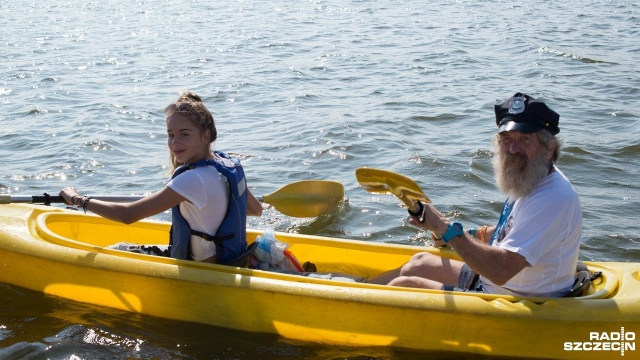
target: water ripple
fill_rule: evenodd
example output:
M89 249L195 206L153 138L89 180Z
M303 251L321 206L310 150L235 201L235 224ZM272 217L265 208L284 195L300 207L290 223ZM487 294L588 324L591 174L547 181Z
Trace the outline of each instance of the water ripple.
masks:
M344 183L348 200L334 212L316 219L293 219L267 207L263 217L249 220L251 227L352 238L357 240L429 245L429 235L407 224L405 208L393 197L369 194L358 186L353 171L362 166L383 168L412 177L446 215L476 226L495 223L503 198L494 185L491 157L495 125L493 105L520 90L546 101L561 114L560 135L565 145L558 167L571 179L581 198L585 220L581 258L590 260L640 261L640 227L634 215L640 211L640 114L636 105L640 89L637 81L640 59L638 5L632 2L594 2L582 7L570 2L526 3L438 1L428 3L410 0L395 4L383 2L255 2L207 3L184 0L172 2L121 1L76 3L56 0L45 2L7 2L0 5L1 28L0 112L0 193L53 193L68 185L93 193L148 193L160 189L168 179L165 120L161 110L184 90L197 91L213 113L220 136L214 147L242 157L251 190L258 194L267 194L290 182L306 179L331 179ZM116 356L108 341L135 348L136 338L119 327L105 328L67 319L81 325L78 334L93 334L84 354ZM42 352L43 340L63 330L57 326L46 335L24 340L14 329L0 329L12 344L3 348L27 354ZM151 336L143 336L159 356L175 356ZM58 344L59 357L76 353L73 344L84 338L70 336L69 347ZM325 349L307 351L298 346L291 353L317 359ZM243 346L218 349L218 353L241 358ZM264 351L287 354L290 348L268 345ZM251 356L263 358L258 344L251 349ZM204 353L202 349L187 352L192 359ZM167 212L154 218L169 221Z

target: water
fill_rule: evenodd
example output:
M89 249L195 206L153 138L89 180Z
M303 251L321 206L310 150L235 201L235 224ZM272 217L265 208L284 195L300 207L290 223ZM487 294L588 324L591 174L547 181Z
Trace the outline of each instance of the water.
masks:
M640 79L640 5L631 1L547 2L541 3L430 1L216 1L209 4L193 1L26 2L0 0L0 168L0 193L27 194L57 193L63 186L76 186L82 193L141 194L159 190L167 180L168 164L162 109L186 89L199 93L214 115L220 136L215 147L242 157L253 193L267 194L290 182L306 179L331 179L345 184L347 200L336 212L314 219L293 219L267 208L263 217L250 220L250 227L380 242L424 244L430 236L407 225L404 210L393 197L372 195L359 188L353 172L360 166L383 168L414 178L442 211L469 226L495 223L503 197L494 186L491 164L491 142L495 129L492 105L520 91L543 99L561 115L560 131L565 147L559 166L572 181L582 199L585 220L581 259L603 261L640 261L639 189L640 165ZM294 343L271 336L241 333L204 326L172 322L78 304L2 284L0 288L0 357L41 359L118 358L298 359L439 358L443 354L415 354L385 349L354 349ZM168 213L154 218L169 221Z

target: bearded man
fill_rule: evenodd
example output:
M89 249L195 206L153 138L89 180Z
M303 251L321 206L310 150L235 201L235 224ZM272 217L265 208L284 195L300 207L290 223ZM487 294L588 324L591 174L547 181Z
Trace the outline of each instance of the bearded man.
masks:
M430 204L422 203L422 211L413 215L409 221L412 225L431 231L435 244L450 243L464 261L451 260L428 253L417 253L402 267L367 280L372 283L455 291L469 291L526 296L557 297L566 295L573 285L582 230L582 213L578 195L564 174L554 164L560 155L560 144L556 137L559 132L559 115L542 102L525 94L519 93L494 107L498 129L495 141L495 153L493 161L498 188L507 196L497 226L463 230L461 223L447 219Z

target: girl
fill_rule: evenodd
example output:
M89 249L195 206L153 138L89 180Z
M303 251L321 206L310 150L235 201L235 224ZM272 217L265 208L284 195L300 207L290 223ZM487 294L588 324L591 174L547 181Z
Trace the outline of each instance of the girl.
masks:
M115 221L129 224L172 208L172 225L170 237L170 255L175 258L225 264L230 264L246 251L246 215L262 216L262 205L246 186L246 178L239 162L218 151L213 152L210 145L218 138L214 119L197 94L187 91L165 109L169 151L173 170L173 177L163 189L132 203L120 203L101 201L81 196L72 186L64 189L59 193L68 203Z

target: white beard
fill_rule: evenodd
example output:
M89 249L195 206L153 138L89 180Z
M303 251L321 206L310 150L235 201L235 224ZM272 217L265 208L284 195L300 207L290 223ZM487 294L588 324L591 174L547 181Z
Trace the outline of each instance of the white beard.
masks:
M548 174L550 166L549 162L544 151L542 151L534 158L530 160L523 154L504 154L497 148L493 158L493 163L497 185L500 191L513 200L524 197L530 193Z

